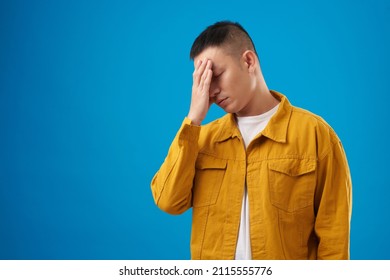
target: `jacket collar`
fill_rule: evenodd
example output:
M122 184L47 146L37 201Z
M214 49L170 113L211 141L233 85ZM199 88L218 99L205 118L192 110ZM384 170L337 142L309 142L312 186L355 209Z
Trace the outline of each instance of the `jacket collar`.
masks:
M277 142L284 143L286 142L288 125L289 123L292 110L292 106L286 97L282 94L274 90L270 90L271 94L277 98L280 102L279 107L276 113L270 120L268 124L261 134L262 135ZM230 138L238 137L241 138L240 132L238 128L234 114L226 114L221 120L221 125L220 132L216 140L220 142L224 141Z

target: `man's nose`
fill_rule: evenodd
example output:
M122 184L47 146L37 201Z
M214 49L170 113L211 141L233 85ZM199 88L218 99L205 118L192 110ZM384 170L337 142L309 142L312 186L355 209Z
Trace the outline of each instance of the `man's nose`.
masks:
M213 98L217 96L220 92L220 89L217 84L213 83L211 83L209 93L210 93L210 97Z

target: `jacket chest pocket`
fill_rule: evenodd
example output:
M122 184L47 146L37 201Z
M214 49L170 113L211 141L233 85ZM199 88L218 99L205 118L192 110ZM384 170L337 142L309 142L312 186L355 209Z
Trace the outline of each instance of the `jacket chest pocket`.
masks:
M219 194L226 170L227 162L224 160L216 158L209 156L200 156L196 163L196 171L194 180L193 193L193 206L196 207L209 206L215 204L217 200Z
M300 209L313 205L315 188L316 188L316 160L308 159L283 159L270 162L268 163L269 171L269 190L271 203L276 207L288 212L293 212Z

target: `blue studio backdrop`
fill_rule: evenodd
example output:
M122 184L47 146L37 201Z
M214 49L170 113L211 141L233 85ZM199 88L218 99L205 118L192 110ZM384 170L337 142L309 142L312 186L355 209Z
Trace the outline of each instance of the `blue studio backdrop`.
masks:
M388 202L390 189L387 174L389 151L386 147L389 126L388 121L390 46L390 0L267 1L72 1L35 1L5 0L0 5L0 259L190 259L189 245L191 224L191 210L180 216L172 216L159 210L152 199L150 181L163 161L172 140L189 108L193 66L189 58L189 50L195 37L208 25L224 19L240 22L250 33L256 45L268 86L285 94L294 105L307 109L323 117L337 131L347 153L353 180L353 208L351 246L351 259L390 259L390 232ZM207 117L206 123L223 115L223 111L214 105Z

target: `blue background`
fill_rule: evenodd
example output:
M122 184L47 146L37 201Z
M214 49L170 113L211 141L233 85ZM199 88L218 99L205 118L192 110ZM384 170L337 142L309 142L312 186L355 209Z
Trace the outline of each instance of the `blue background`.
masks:
M150 181L164 159L169 146L189 107L193 66L189 58L189 50L195 37L208 25L223 19L238 21L249 31L256 45L268 86L287 95L292 103L322 116L336 131L344 144L353 177L353 212L351 242L351 259L390 259L389 190L388 107L389 97L390 1L226 1L26 1L8 0L0 3L0 259L189 259L191 210L180 216L171 216L159 210L154 204L150 189ZM223 111L214 105L207 118L207 122L223 115Z

